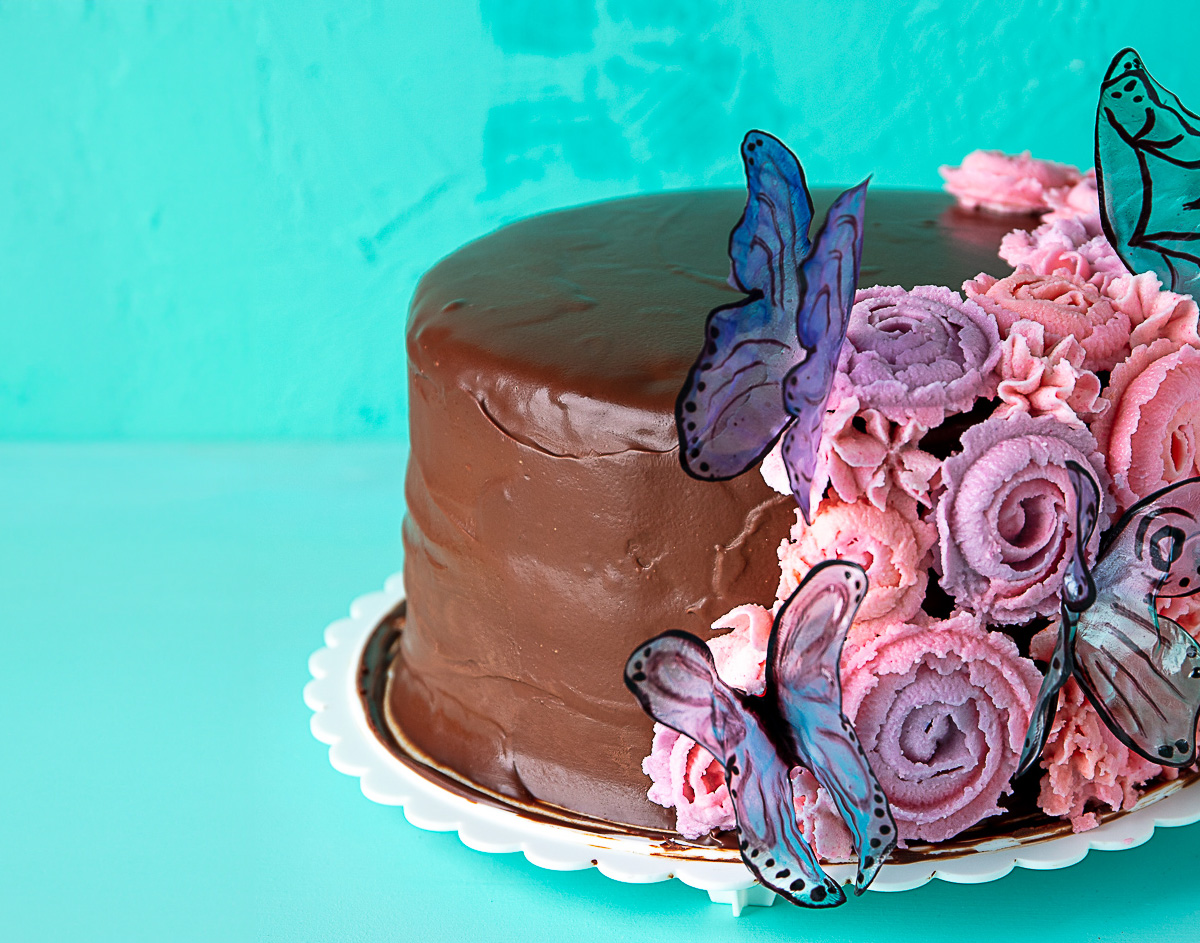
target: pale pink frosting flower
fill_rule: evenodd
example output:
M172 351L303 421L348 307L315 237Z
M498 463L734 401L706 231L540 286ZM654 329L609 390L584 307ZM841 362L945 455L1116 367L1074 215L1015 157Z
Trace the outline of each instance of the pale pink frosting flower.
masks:
M1069 426L1048 416L1034 418L1020 411L1005 418L992 417L966 431L962 437L963 452L944 461L942 478L946 489L935 507L940 543L941 585L962 606L992 622L1013 625L1035 617L1054 615L1058 609L1058 593L1074 533L1074 494L1065 464L1070 459L1091 470L1105 492L1108 479L1094 439L1086 429ZM1106 497L1100 520L1088 546L1093 556L1109 519L1110 498Z
M944 286L917 286L910 291L896 286L859 290L849 319L836 382L844 392L852 392L864 407L876 409L894 423L916 422L928 429L941 423L948 414L969 411L980 396L990 396L994 385L991 374L999 355L999 338L994 320L977 305Z
M1008 793L1041 679L1034 664L1020 655L1014 642L1001 632L987 632L977 618L961 611L945 621L922 619L921 624L894 623L863 644L846 648L842 662L843 705L885 791L903 840L944 841L987 817L1000 813L999 796Z
M1074 832L1086 831L1101 824L1094 810L1101 802L1114 811L1131 808L1140 796L1139 786L1164 773L1173 779L1179 772L1151 763L1125 747L1103 722L1074 679L1070 679L1060 693L1058 706L1041 762L1045 773L1041 781L1038 804L1048 815L1070 819ZM1057 628L1050 628L1037 635L1030 647L1034 657L1047 662L1053 653Z
M937 527L918 518L915 506L878 508L865 501L845 503L832 499L822 506L811 526L800 519L780 546L781 579L777 593L779 600L788 598L812 567L825 560L842 559L861 564L868 573L868 590L855 618L855 632L872 632L882 621L907 621L919 611L926 592L931 551L937 539Z
M1083 426L1085 421L1092 421L1108 404L1100 399L1101 385L1097 375L1082 368L1086 355L1081 345L1072 337L1063 338L1051 350L1046 349L1045 328L1037 322L1021 320L1014 323L1003 345L997 371L1000 378L996 394L1002 402L993 415L1004 418L1019 410L1033 416L1048 415L1068 425Z
M1151 272L1134 275L1124 272L1111 280L1106 289L1106 293L1116 309L1127 315L1133 328L1130 339L1132 347L1147 345L1160 338L1166 338L1178 344L1200 345L1200 310L1191 296L1177 294L1168 290L1163 290L1156 274Z
M816 507L831 485L833 494L846 503L865 498L878 508L901 503L903 498L927 506L932 505L931 490L936 486L941 461L918 447L928 429L914 421L893 423L877 410L863 407L856 395L837 396L835 392L830 401L835 405L823 417L823 432L811 494L812 506ZM781 494L790 494L790 487L779 444L764 459L760 469L766 483Z
M1118 505L1124 508L1173 482L1200 474L1200 349L1164 338L1137 348L1114 369L1102 397L1112 405L1091 428L1108 461Z
M1047 203L1051 210L1043 217L1043 221L1053 221L1063 219L1071 219L1078 220L1086 226L1094 237L1102 234L1096 173L1094 168L1086 171L1078 182L1065 191L1057 188L1047 192Z
M1129 273L1123 262L1102 234L1095 234L1079 219L1065 218L1042 224L1031 232L1019 229L1007 234L1002 240L999 255L1016 269L1023 266L1040 275L1064 274L1078 281L1091 284L1103 293L1113 279Z
M1029 152L1009 156L999 151L976 150L967 155L959 168L943 166L938 169L945 181L945 189L957 198L960 204L967 209L980 208L1004 214L1037 213L1049 208L1051 199L1066 198L1067 190L1080 181L1081 175L1078 169L1068 165L1032 158Z
M965 292L996 318L1002 339L1006 337L1012 325L1019 320L1034 320L1046 328L1046 343L1054 345L1066 337L1074 335L1086 352L1085 368L1093 371L1110 369L1126 355L1129 349L1130 324L1128 315L1115 309L1112 303L1093 285L1061 272L1043 276L1022 265L1011 276L998 280L984 273L964 283Z
M643 771L653 780L647 798L665 807L676 809L676 830L687 839L698 839L715 830L735 829L736 819L722 768L707 750L675 731L656 722L651 752L642 762ZM733 630L708 642L721 679L748 694L761 694L765 686L765 655L773 619L771 612L758 605L743 605L714 622L712 628ZM792 771L793 799L799 826L806 839L824 860L845 862L854 856L850 834L831 799L808 771L797 768Z

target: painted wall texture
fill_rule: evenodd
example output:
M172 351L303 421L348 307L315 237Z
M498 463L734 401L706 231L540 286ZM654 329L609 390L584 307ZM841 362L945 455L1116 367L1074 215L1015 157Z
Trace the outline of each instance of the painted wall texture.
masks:
M200 438L404 436L405 432L403 317L417 279L439 256L509 220L558 206L665 188L741 184L736 148L745 129L762 126L793 144L814 184L851 183L872 172L876 186L937 187L936 167L980 146L1020 150L1088 166L1098 82L1111 55L1123 45L1136 45L1157 78L1197 108L1200 76L1192 60L1195 4L1155 5L1153 16L1112 0L1057 2L722 2L703 0L402 0L398 2L4 2L0 2L0 438Z

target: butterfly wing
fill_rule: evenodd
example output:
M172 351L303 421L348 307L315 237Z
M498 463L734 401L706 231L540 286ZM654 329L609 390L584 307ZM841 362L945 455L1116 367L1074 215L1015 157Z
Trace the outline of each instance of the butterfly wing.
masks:
M749 295L742 301L713 309L708 318L703 349L689 373L675 405L682 466L691 476L707 480L725 480L743 473L765 456L789 421L779 393L784 374L805 355L797 341L795 325L802 292L797 268L809 250L808 232L813 210L802 169L794 155L776 138L757 130L745 136L741 150L749 189L746 210L731 234L729 248L734 283Z
M1075 652L1076 674L1092 702L1115 735L1131 749L1152 762L1172 766L1189 766L1196 757L1195 731L1200 708L1200 646L1174 621L1157 614L1157 599L1187 597L1200 591L1200 477L1169 485L1129 508L1106 540L1095 569L1096 603L1080 617Z
M844 639L867 588L867 575L858 565L841 561L826 561L813 568L778 613L768 652L766 698L775 699L800 761L828 791L851 832L860 857L855 891L864 891L896 843L896 826L887 800L848 718L842 713L839 662Z
M1200 289L1200 117L1188 110L1177 97L1154 80L1135 51L1125 48L1113 58L1102 85L1096 124L1096 157L1102 219L1107 237L1132 272L1154 271L1167 289L1195 295Z
M824 873L796 825L790 778L792 757L782 757L762 721L750 705L751 699L728 686L718 676L710 651L698 638L683 632L668 632L645 643L628 659L625 682L651 717L692 739L709 751L725 770L727 784L737 820L742 858L759 881L794 903L812 907L834 906L846 900L841 887Z
M1040 757L1045 747L1058 703L1059 692L1075 669L1074 654L1079 614L1093 604L1096 596L1095 583L1086 562L1086 549L1097 524L1101 501L1099 488L1091 474L1075 461L1067 461L1067 471L1075 494L1075 523L1072 555L1064 574L1059 632L1057 643L1036 701L1015 776L1019 777L1029 770Z
M802 266L802 305L797 317L796 334L808 355L788 373L784 381L784 407L794 421L786 431L782 450L791 488L805 519L811 523L810 491L816 468L826 402L833 382L854 299L861 264L866 188L866 182L841 194L830 208L812 252Z

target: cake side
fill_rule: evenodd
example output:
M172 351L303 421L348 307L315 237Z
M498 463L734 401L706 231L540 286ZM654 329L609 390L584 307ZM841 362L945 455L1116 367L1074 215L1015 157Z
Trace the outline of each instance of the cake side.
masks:
M486 789L636 826L669 827L673 816L645 798L648 783L639 768L652 726L621 683L621 667L634 644L670 627L711 638L710 623L746 601L771 602L779 573L773 554L749 550L778 546L794 520L794 502L772 493L756 474L716 485L691 480L679 466L673 415L675 397L696 351L707 311L738 296L724 284L728 266L723 237L742 212L741 191L673 193L598 204L523 221L459 250L429 273L418 290L409 324L411 452L404 533L410 618L393 670L388 705L399 734L436 762ZM1012 222L963 212L942 194L883 192L869 194L862 284L957 284L994 264L997 246ZM816 191L817 214L822 213L834 193Z

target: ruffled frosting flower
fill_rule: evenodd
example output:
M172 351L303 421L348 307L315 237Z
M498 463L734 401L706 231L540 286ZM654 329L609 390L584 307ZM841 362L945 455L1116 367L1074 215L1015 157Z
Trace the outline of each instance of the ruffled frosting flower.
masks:
M1087 282L1103 292L1114 278L1129 274L1125 265L1104 236L1093 232L1084 221L1074 218L1062 218L1043 224L1031 232L1018 229L1006 235L1001 242L1000 256L1015 268L1024 266L1040 275L1062 274L1081 282Z
M936 526L919 519L914 506L878 508L865 501L847 503L831 500L823 504L811 526L799 520L779 549L781 579L777 593L779 600L789 597L811 568L824 560L841 559L859 563L867 571L868 589L857 615L853 631L870 633L883 621L909 620L919 611L926 592L931 551L937 537Z
M1010 276L1000 280L983 273L963 285L965 292L996 318L1002 337L1006 337L1013 324L1019 320L1030 320L1042 324L1046 331L1046 342L1052 346L1069 336L1074 336L1086 353L1085 368L1093 371L1110 369L1125 356L1129 349L1130 323L1128 315L1117 310L1094 285L1061 272L1042 275L1022 265Z
M940 459L918 448L927 428L914 421L892 423L878 409L864 408L856 395L837 396L836 387L830 401L835 405L824 415L822 437L812 491L812 506L817 506L831 485L834 494L844 502L853 502L864 498L879 509L908 500L917 504L931 506L931 490L936 484L941 465ZM790 485L781 452L780 443L764 459L760 469L765 482L780 494L791 494Z
M1132 327L1130 342L1133 347L1147 345L1161 338L1166 338L1178 344L1200 345L1200 309L1191 297L1164 290L1156 274L1151 272L1134 275L1123 272L1109 282L1105 290L1115 308L1128 316Z
M969 411L979 396L990 395L992 384L991 372L999 356L999 338L995 322L980 307L947 288L935 286L917 286L909 292L897 286L858 290L841 353L837 383L858 397L864 407L876 409L891 421L901 424L914 421L928 429L942 422L948 414Z
M1101 824L1094 810L1101 803L1113 811L1131 808L1140 796L1139 786L1165 772L1173 779L1177 770L1167 770L1142 758L1122 744L1103 722L1074 679L1070 679L1060 693L1058 706L1041 762L1044 771L1037 803L1048 815L1070 819L1074 832L1086 831ZM1046 661L1052 656L1057 629L1051 628L1035 637L1030 649L1036 658Z
M944 492L935 506L940 545L941 585L962 606L994 623L1013 624L1056 613L1058 606L1058 593L1074 533L1074 497L1065 462L1071 459L1092 471L1104 491L1108 482L1103 459L1090 432L1045 416L1034 418L1021 411L1004 418L991 418L967 430L962 437L963 452L946 460L943 467ZM1093 555L1109 518L1107 499L1089 548Z
M1042 676L1031 662L1020 655L1014 642L1003 633L986 631L976 617L960 612L945 621L923 620L923 624L894 623L865 644L848 649L842 658L843 705L887 795L901 838L934 842L945 840L987 817L1002 812L997 800L1009 789Z
M1046 349L1045 328L1036 321L1015 321L1004 343L997 371L1000 378L996 393L1002 404L993 415L1002 419L1016 412L1024 412L1033 416L1048 415L1066 424L1080 426L1094 418L1108 405L1100 399L1101 385L1097 375L1083 368L1086 355L1081 345L1072 337L1063 338L1050 350Z
M1080 180L1068 189L1056 188L1046 193L1046 201L1051 211L1042 217L1044 222L1065 219L1077 220L1086 226L1093 236L1100 235L1102 231L1095 168L1086 171Z
M976 150L967 155L960 167L941 166L939 172L945 180L945 189L957 198L961 206L968 209L980 208L1000 213L1038 213L1050 208L1050 199L1066 199L1068 190L1081 180L1078 168L1049 161L1032 158L1028 151L1014 156L991 150Z
M1200 349L1164 338L1138 348L1111 372L1110 383L1101 396L1111 405L1091 429L1107 459L1118 504L1123 508L1175 481L1200 474Z

